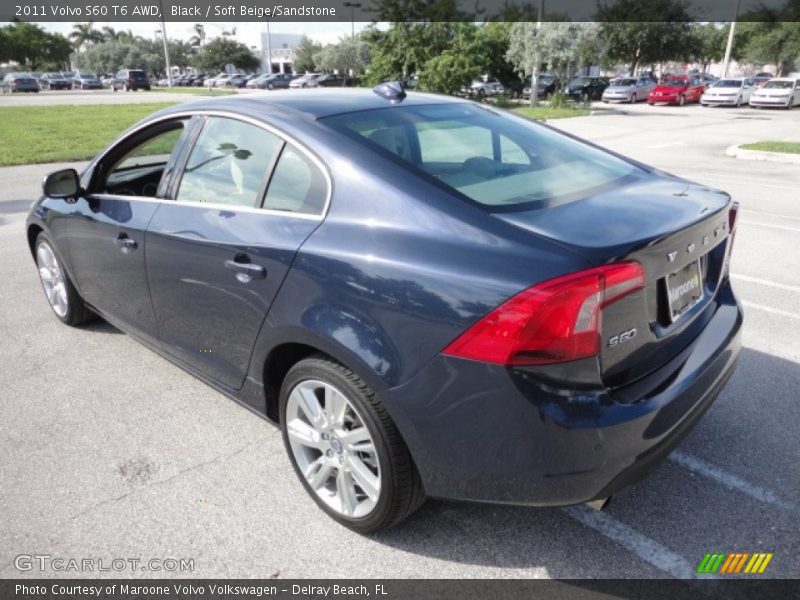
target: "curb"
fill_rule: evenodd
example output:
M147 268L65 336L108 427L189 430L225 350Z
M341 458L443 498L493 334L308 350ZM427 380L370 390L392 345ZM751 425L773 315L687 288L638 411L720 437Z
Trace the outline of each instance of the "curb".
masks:
M800 154L750 150L740 148L737 144L729 147L725 151L725 155L742 160L768 161L800 165Z

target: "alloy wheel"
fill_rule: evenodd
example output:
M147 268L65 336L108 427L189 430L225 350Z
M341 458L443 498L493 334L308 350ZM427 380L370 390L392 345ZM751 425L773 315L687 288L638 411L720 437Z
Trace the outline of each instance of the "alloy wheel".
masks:
M288 394L285 414L287 435L292 454L300 472L313 492L336 513L352 518L366 517L376 508L381 492L381 470L377 452L371 433L353 405L342 392L327 382L309 379L298 383Z
M63 273L56 257L52 249L47 242L40 242L37 248L37 263L39 270L39 276L47 298L54 312L60 317L65 317L69 308L66 285Z

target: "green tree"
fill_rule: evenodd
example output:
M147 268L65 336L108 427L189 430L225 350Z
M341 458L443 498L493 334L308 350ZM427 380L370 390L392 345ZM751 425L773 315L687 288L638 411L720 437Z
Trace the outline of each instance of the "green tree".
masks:
M69 59L72 48L68 40L63 35L50 33L35 24L20 22L14 22L9 26L1 29L3 41L0 45L0 60L16 62L30 70L36 71L46 67L56 70L62 68Z
M205 29L203 24L197 23L199 24L195 24L193 28L195 32L195 34L188 42L190 46L197 47L201 47L205 44L206 34Z
M84 47L90 44L99 43L104 40L103 34L99 31L94 29L92 21L85 23L76 23L73 27L73 31L69 34L69 38L72 42L75 49L80 52Z
M295 59L293 65L293 70L297 73L303 73L309 71L315 71L317 68L314 58L315 55L322 51L323 48L321 44L315 42L309 37L304 35L301 39L295 51Z
M783 76L796 69L800 63L800 22L764 22L762 23L751 23L748 38L740 54L748 62L758 64L775 64L777 71L776 75Z
M314 55L314 62L317 68L326 71L336 71L344 75L350 72L354 74L360 73L370 61L371 46L358 37L353 39L348 36L341 39L338 43L326 46Z
M712 23L694 25L692 29L693 39L693 48L691 58L702 64L704 74L709 65L714 62L720 61L724 56L729 28L716 25Z
M207 72L220 71L224 69L226 65L231 64L240 69L247 70L256 70L260 65L260 61L246 45L227 38L217 38L208 43L200 49L192 62L194 66L200 70Z
M597 20L603 22L600 26L600 35L606 44L606 57L609 62L628 64L630 73L635 73L640 65L671 60L690 60L694 47L691 25L691 19L682 3L676 0L652 0L644 3L639 0L616 0L610 4L601 5L597 13Z

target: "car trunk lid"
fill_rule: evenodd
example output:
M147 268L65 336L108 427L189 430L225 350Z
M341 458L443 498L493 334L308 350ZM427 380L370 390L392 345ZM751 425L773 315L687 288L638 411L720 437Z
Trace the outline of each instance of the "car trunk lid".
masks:
M600 365L605 383L612 387L635 380L655 370L679 353L697 336L712 313L726 261L729 235L728 209L731 203L728 194L679 179L653 174L631 184L581 199L536 210L497 213L497 217L552 241L580 254L596 266L633 259L645 267L646 287L604 308L602 313Z

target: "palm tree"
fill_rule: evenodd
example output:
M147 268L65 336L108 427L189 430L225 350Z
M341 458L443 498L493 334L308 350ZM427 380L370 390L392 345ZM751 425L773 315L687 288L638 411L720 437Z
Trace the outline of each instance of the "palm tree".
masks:
M103 41L103 34L93 28L93 22L85 23L77 23L73 26L73 30L68 37L73 41L73 45L79 52L86 43L97 43Z
M205 41L206 35L204 27L202 24L194 24L194 30L197 34L188 41L191 46L203 46Z
M119 32L112 27L108 26L104 26L102 29L102 33L103 41L119 41L125 37L125 32L120 30Z

